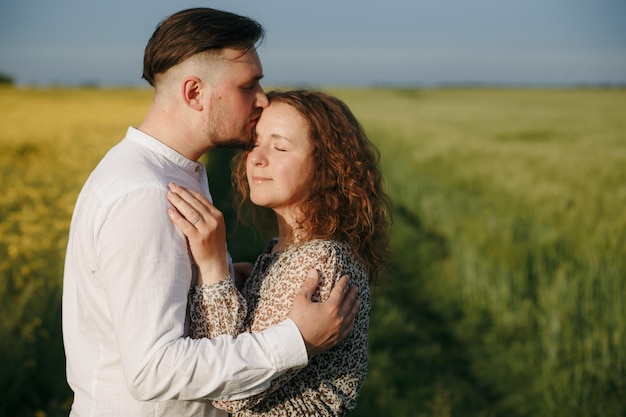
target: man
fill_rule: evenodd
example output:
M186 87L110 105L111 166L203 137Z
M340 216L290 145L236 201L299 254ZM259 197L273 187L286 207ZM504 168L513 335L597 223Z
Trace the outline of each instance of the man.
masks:
M247 18L205 7L175 13L159 25L147 45L144 58L144 77L155 89L154 100L139 128L128 128L127 136L104 157L87 181L79 197L73 215L66 258L63 294L63 325L68 383L75 393L71 416L218 416L224 413L213 408L207 399L241 399L266 389L270 380L291 368L306 366L309 357L336 344L350 333L357 305L354 288L347 292L347 280L342 280L326 303L311 303L310 296L318 282L314 279L307 280L286 321L259 334L193 340L187 337L187 295L195 275L184 238L167 218L167 186L172 181L210 197L205 169L196 159L215 146L240 146L247 142L261 112L269 104L259 83L264 74L255 47L264 34L261 25ZM228 275L228 271L217 268L209 273Z

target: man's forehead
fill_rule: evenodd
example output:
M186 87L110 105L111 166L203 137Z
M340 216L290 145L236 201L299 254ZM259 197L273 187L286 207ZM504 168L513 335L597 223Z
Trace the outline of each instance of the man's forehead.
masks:
M255 64L259 64L260 62L257 52L255 48L253 48L246 50L230 48L224 48L221 55L222 59L232 62L236 63Z
M245 51L238 49L224 49L221 57L227 72L230 76L248 80L259 80L263 78L263 69L259 58L255 48Z

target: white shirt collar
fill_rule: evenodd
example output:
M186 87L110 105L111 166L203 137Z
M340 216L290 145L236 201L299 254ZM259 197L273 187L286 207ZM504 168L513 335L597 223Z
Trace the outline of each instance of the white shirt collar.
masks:
M134 127L129 127L127 132L126 139L139 144L148 148L154 152L173 162L190 174L196 174L204 169L204 165L196 161L192 161L173 149L166 145L164 143Z

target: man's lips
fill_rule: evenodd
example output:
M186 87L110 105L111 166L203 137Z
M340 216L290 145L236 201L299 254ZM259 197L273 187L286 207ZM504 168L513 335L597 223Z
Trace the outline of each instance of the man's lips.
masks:
M256 124L258 121L261 115L261 112L256 112L258 113L253 114L250 119L250 122Z

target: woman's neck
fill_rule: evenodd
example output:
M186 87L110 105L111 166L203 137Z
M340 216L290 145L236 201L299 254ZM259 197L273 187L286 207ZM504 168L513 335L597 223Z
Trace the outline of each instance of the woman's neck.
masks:
M277 242L272 249L272 252L279 252L295 244L301 243L306 240L305 232L294 216L287 216L276 213L277 224L278 228L278 235Z

